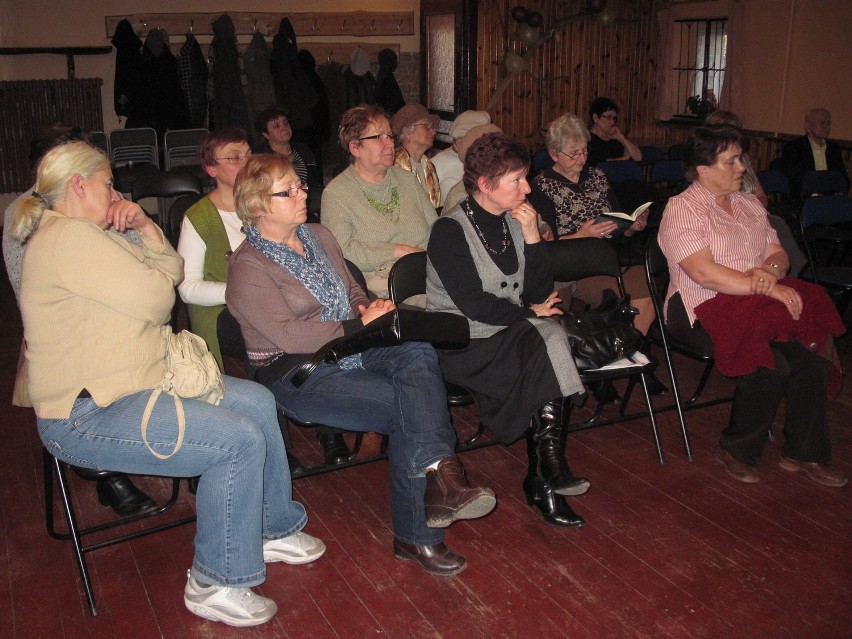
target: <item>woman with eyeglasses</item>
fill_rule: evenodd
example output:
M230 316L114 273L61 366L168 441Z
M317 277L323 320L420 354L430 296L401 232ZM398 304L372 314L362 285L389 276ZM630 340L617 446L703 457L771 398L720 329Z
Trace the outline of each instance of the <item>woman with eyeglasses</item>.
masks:
M426 108L419 104L410 104L403 107L392 117L391 124L393 131L398 137L398 148L396 152L395 165L413 173L427 194L432 205L437 209L442 205L439 181L435 167L425 152L432 148L440 119L437 115L430 114Z
M643 230L647 223L647 210L629 227L603 215L607 212L619 211L620 207L603 172L587 165L590 134L580 118L570 113L557 118L549 125L545 140L550 157L555 161L553 166L540 172L533 181L528 199L551 229L558 241L587 237L611 238L619 235L619 241L627 241L636 233ZM635 319L635 326L645 335L655 317L652 302L645 278L643 265L629 266L624 273L624 282L632 304L639 312ZM576 283L573 296L592 306L600 303L604 289L617 289L615 279L607 277L593 277Z
M642 153L638 146L626 138L618 126L619 112L619 107L614 101L606 97L599 97L592 102L590 108L590 128L591 138L589 142L589 152L588 163L594 166L601 162L612 160L624 160L631 159L637 162L642 160Z
M391 478L391 503L395 556L418 563L425 571L440 575L456 574L465 568L466 560L445 546L443 529L455 520L482 517L497 503L491 490L470 487L454 451L455 441L437 356L431 345L412 342L393 347L369 349L333 364L322 363L299 388L290 381L295 369L328 341L355 333L395 307L388 299L369 300L348 270L340 247L325 226L306 223L306 193L290 162L281 156L260 155L250 158L237 177L234 197L247 240L230 258L230 279L226 295L228 309L240 324L250 362L257 368L257 379L269 387L281 408L291 417L301 422L329 424L353 431L377 431L387 435Z
M438 216L426 193L412 173L394 165L396 137L382 108L375 105L361 105L345 111L338 130L340 147L348 154L350 165L327 185L322 198L322 220L341 246L344 256L355 264L364 273L370 293L380 298L387 298L387 279L391 266L404 255L425 250L430 228Z

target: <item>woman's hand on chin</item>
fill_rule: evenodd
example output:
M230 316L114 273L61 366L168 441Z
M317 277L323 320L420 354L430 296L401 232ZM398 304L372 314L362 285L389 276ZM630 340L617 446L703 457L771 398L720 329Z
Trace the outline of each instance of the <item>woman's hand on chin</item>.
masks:
M150 225L153 226L153 222L139 205L131 201L122 199L113 202L110 206L107 213L107 222L118 231L123 232L132 229L142 232L144 228Z
M369 306L359 305L358 309L361 316L361 321L365 326L374 320L383 315L396 309L396 305L391 301L386 299L377 299L372 301Z

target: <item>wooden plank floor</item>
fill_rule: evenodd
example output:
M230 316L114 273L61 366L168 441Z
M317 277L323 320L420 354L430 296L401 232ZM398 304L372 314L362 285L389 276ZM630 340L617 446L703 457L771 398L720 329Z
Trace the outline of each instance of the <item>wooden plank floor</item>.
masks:
M463 461L473 481L494 488L500 505L487 519L458 523L448 530L447 543L468 557L469 568L457 577L436 578L392 557L386 461L295 482L295 493L311 515L307 531L322 538L329 548L323 559L306 566L272 565L261 593L278 601L279 612L273 621L256 629L235 629L202 620L185 611L181 594L192 555L193 526L186 526L88 554L100 615L91 618L69 544L50 539L44 529L41 449L31 412L3 404L0 488L0 637L88 639L234 637L449 639L544 637L597 638L707 638L838 639L852 637L852 507L849 487L839 490L820 487L778 468L778 443L769 443L761 464L762 482L751 487L732 481L712 459L719 431L728 418L726 404L687 414L696 461L687 463L673 412L659 416L667 464L657 464L646 419L580 432L569 438L569 459L574 471L590 478L593 489L570 503L589 521L582 529L567 530L545 524L525 502L520 487L525 471L525 445L495 446L465 454ZM0 395L10 397L21 330L13 299L4 278L0 288L0 314L6 330L0 340ZM852 476L852 380L829 406L835 463ZM111 514L97 503L92 484L73 477L74 490L83 524L104 520ZM312 432L295 430L296 453L309 462L320 454ZM477 419L474 409L455 411L456 427L470 434ZM164 497L170 485L166 481L149 478L138 481L150 493ZM707 392L719 396L730 391L731 383L715 375ZM847 367L852 365L852 337L839 341ZM697 365L678 359L679 370L690 380L697 375ZM194 498L184 493L176 511L192 513ZM781 412L774 428L780 440Z

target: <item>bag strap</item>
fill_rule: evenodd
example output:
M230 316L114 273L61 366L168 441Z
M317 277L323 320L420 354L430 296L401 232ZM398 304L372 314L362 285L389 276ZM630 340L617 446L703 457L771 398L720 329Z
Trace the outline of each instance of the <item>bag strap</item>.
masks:
M146 405L141 424L141 431L144 443L151 453L159 459L163 460L168 459L176 454L181 447L184 439L185 431L185 415L181 398L176 394L172 394L174 400L178 423L178 435L176 443L172 452L167 455L160 454L151 447L147 439L147 429L150 418L157 400L163 391L162 386L154 389Z

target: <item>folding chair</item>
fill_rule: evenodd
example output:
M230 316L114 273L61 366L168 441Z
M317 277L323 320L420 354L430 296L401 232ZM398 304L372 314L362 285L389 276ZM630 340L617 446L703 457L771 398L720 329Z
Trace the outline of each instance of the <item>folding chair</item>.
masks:
M682 161L679 159L670 159L668 160L661 160L653 165L651 179L652 183L663 191L666 195L671 196L678 194L684 187L686 180Z
M112 166L116 189L123 193L130 193L135 182L140 175L159 172L160 167L159 150L156 131L152 128L145 128L117 129L110 132L109 139L110 158Z
M846 252L852 242L852 198L843 194L809 198L804 202L801 219L801 227L810 268L809 272L815 282L826 287L834 294L838 311L843 317L852 297L852 267L843 265Z
M135 180L131 192L131 198L135 203L146 198L157 198L158 204L158 218L161 227L164 231L171 226L168 217L169 211L176 198L186 195L202 196L202 185L196 176L184 169L177 169L172 171L152 173L141 175Z
M611 185L632 180L633 181L644 182L644 174L639 164L632 160L616 160L597 163L597 168L603 171Z
M815 171L806 172L802 180L802 187L801 194L804 199L808 198L814 195L845 195L847 191L847 185L841 173L837 171L829 170Z

